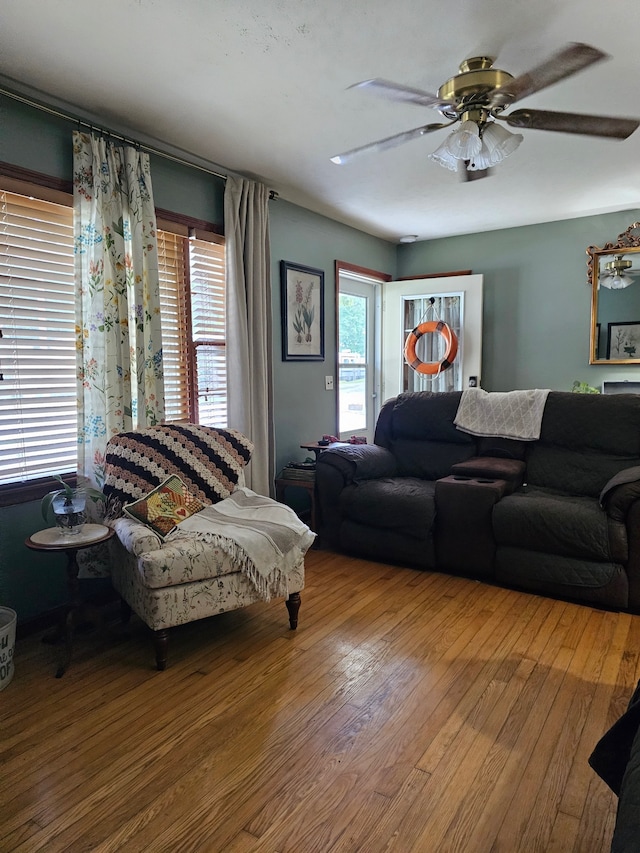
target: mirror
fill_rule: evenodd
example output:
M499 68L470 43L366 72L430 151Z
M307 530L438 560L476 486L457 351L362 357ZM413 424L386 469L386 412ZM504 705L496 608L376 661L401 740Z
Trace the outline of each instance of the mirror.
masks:
M591 332L590 343L590 364L640 364L640 222L635 222L613 242L601 248L593 246L587 248L589 282L592 288Z

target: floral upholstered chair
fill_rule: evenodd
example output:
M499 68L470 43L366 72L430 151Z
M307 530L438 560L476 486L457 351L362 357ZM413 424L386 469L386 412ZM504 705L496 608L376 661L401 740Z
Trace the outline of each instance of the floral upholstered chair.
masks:
M169 628L230 610L239 608L270 598L258 586L226 536L180 534L175 524L214 506L222 508L232 495L250 496L267 511L289 512L288 508L243 489L245 465L249 462L253 448L248 439L236 431L215 429L193 424L171 424L120 434L112 438L107 445L105 492L108 504L107 518L117 535L112 540L112 582L125 605L125 612L132 610L153 630L157 669L166 668ZM304 554L313 540L313 534L302 524L299 539L287 566L285 582L277 588L285 596L291 629L296 629L301 590L304 585Z

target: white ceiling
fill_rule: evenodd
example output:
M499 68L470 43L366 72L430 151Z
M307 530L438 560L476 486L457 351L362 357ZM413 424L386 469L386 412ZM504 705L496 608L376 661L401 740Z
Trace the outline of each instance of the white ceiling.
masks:
M456 72L462 59L483 53L499 57L496 66L518 76L570 41L587 42L613 57L524 100L517 107L640 117L640 12L636 0L421 0L112 0L55 0L2 0L0 15L0 75L40 91L100 118L107 129L127 129L134 138L162 140L228 170L261 180L287 200L394 242L407 233L426 239L640 207L640 129L624 142L525 129L523 145L485 180L466 183L426 158L448 131L441 131L386 152L369 154L345 166L335 166L328 158L337 153L441 118L436 110L386 101L347 86L377 76L432 92Z

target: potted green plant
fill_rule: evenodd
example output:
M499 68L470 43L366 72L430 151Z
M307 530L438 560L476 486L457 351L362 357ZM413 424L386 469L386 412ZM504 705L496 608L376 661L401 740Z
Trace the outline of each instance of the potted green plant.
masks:
M583 381L575 380L572 387L572 392L577 393L596 394L600 394L600 389L587 383Z
M53 518L55 525L68 534L75 534L79 532L86 520L86 502L88 498L96 502L100 500L104 501L106 496L100 491L90 487L72 487L58 475L53 476L60 483L62 488L48 493L42 500L41 505L42 517L49 524Z

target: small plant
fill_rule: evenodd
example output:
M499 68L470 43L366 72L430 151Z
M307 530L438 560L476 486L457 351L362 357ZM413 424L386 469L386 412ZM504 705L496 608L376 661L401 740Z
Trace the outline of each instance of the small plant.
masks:
M589 385L588 383L575 380L572 387L572 392L576 393L591 394L601 394L600 389L594 386Z
M58 495L64 494L64 506L72 508L74 497L80 492L95 502L107 500L105 495L100 491L91 487L84 487L74 488L64 481L60 475L53 475L53 478L60 483L61 488L51 492L44 496L41 503L41 510L42 516L45 522L49 522L50 511L54 500Z

